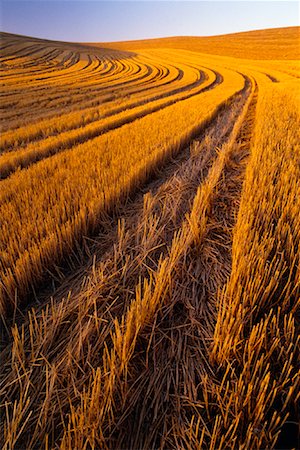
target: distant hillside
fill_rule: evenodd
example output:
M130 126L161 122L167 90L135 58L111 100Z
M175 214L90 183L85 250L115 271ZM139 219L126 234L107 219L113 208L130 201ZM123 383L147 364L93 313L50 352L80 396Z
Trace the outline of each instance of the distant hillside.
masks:
M122 42L102 43L94 43L89 45L113 48L123 50L138 51L136 50L161 47L168 48L177 48L204 53L252 59L299 59L300 53L300 27L289 27L287 28L277 28L223 35L208 37L175 37L145 40L138 40Z

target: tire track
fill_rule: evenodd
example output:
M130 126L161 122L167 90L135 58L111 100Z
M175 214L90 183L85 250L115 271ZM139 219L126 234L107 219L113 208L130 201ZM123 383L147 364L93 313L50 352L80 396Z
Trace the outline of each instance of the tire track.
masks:
M137 197L120 209L110 229L111 218L104 222L102 234L94 245L86 249L91 259L77 271L73 269L73 275L63 282L60 289L56 291L52 309L60 308L59 320L56 324L55 333L50 340L44 340L44 345L48 342L47 350L40 349L57 372L57 380L65 378L72 365L68 355L76 355L85 343L78 344L74 336L81 336L76 327L81 326L74 317L78 312L78 305L82 304L88 310L97 302L98 313L101 318L101 333L97 332L97 326L90 323L87 339L93 343L93 351L89 358L90 368L83 362L82 369L86 376L76 385L77 393L82 390L82 384L91 373L92 365L99 366L104 342L109 343L113 316L121 318L134 296L134 289L142 276L148 278L150 273L157 269L160 258L168 253L168 247L174 235L182 223L200 183L205 181L212 166L219 157L216 148L230 140L234 124L241 113L250 92L249 79L244 89L219 109L218 114L205 129L200 137L181 153L174 157L173 161L162 168L156 179L151 181ZM135 442L146 444L143 428L153 442L155 435L155 426L160 431L164 428L153 415L155 404L150 402L149 397L153 390L152 348L163 350L165 369L157 379L164 385L168 371L174 370L172 354L175 350L166 337L172 332L167 329L166 322L159 318L158 329L150 339L151 326L142 332L140 339L154 343L150 348L147 365L143 365L145 356L140 346L136 350L135 366L131 368L128 380L131 385L132 396L127 395L126 400L116 413L116 427L108 437L110 443L118 443L122 446L131 439L122 432L129 423L134 429ZM30 422L32 429L28 429L23 437L25 443L27 438L32 435L45 393L45 372L40 367L32 367L30 374L39 388L31 396L33 415ZM51 398L53 427L56 427L56 438L61 432L60 410L68 411L70 397L66 398L66 392L60 390L61 394L59 409L56 397ZM175 323L168 316L172 315L177 319L185 320L186 315L181 313L181 307L174 306L173 310L168 309L161 313L176 334L175 324L179 330L183 323ZM139 386L144 388L144 399L149 412L137 401L135 380L131 378L136 376L136 369L140 370L141 376ZM4 380L8 387L11 375L11 367L8 359ZM58 350L65 356L61 359L67 364L56 363L54 355ZM25 318L25 349L29 346L28 322ZM60 300L71 288L74 293L64 301ZM5 392L12 400L18 393ZM157 402L158 412L162 405L156 397L151 397ZM9 346L5 347L2 360L9 352ZM123 219L122 224L118 232L117 219ZM61 342L61 336L69 336L67 341ZM170 390L171 383L165 388L166 396ZM140 419L133 420L134 414L140 414ZM128 406L133 411L133 415L128 414ZM108 433L106 423L102 432ZM166 352L166 338L170 349ZM44 301L42 295L38 301ZM159 358L158 365L163 364ZM57 274L59 279L60 273L58 269ZM152 425L148 422L152 418Z
M243 91L235 95L225 105L221 105L216 115L207 125L201 134L195 137L189 146L186 146L184 150L176 155L159 170L154 174L154 179L142 187L141 192L133 201L118 208L117 214L105 224L108 228L102 230L98 249L92 244L90 250L87 238L86 247L86 252L92 256L84 268L80 267L79 272L75 272L56 293L57 297L62 297L66 295L72 281L76 283L79 290L86 272L95 264L95 254L97 254L96 261L101 260L108 247L113 247L116 240L118 227L117 222L125 220L128 225L130 234L134 235L134 230L144 207L144 196L151 192L152 197L159 191L162 198L167 199L171 202L176 201L178 209L175 229L179 227L190 207L189 199L193 198L199 185L206 177L214 161L218 157L217 148L229 140L235 123L250 93L250 79L246 78L246 83ZM182 189L177 189L178 183L176 179L181 176L184 181L190 180L188 188L183 184ZM167 245L174 233L174 229L167 232L169 238L164 245ZM180 204L173 194L174 189L181 199ZM168 195L166 189L172 190ZM163 224L163 214L160 220ZM169 225L174 227L174 223Z
M218 292L225 284L231 269L232 230L237 216L247 158L250 148L250 141L252 136L257 98L257 87L255 86L244 118L232 148L227 157L219 184L216 190L208 213L206 225L207 231L200 247L193 248L184 258L183 267L177 273L173 284L172 297L154 320L155 328L150 325L141 334L137 343L136 356L128 369L132 376L127 389L127 399L123 403L123 409L116 411L115 427L106 438L115 447L144 448L185 447L185 442L190 442L188 436L178 432L183 429L189 430L191 418L194 414L197 423L197 405L205 403L199 386L203 377L214 376L213 368L209 364L209 344L213 337L216 314L216 297ZM207 447L211 444L210 437L213 433L212 429L206 433ZM129 435L125 431L129 426L134 431ZM199 407L200 415L204 415L206 410ZM210 424L210 420L207 416L202 423Z

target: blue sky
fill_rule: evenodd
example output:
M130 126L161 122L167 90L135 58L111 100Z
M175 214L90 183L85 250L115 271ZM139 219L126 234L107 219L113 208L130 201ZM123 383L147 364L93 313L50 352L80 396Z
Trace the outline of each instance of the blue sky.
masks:
M44 38L80 42L97 42L137 39L168 36L189 35L199 36L220 34L258 29L299 25L299 7L297 1L275 1L267 0L258 2L254 1L191 1L183 0L161 1L157 0L141 1L104 1L64 0L60 1L50 0L27 1L1 0L0 25L2 31Z

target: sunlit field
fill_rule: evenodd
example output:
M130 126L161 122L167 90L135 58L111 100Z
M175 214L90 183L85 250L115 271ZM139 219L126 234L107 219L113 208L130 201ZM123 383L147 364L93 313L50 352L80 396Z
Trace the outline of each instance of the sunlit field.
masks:
M299 424L300 188L300 100L299 27L291 27L207 38L172 38L104 44L78 44L41 40L1 32L0 261L1 367L0 371L1 449L262 449L299 448Z

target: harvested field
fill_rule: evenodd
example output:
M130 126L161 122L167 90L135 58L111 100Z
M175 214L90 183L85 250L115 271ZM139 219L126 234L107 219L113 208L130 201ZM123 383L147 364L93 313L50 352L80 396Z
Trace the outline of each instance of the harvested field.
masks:
M47 41L2 33L1 69L0 218L0 308L2 332L0 381L1 405L0 443L3 449L225 449L299 448L299 411L300 201L299 65L297 51L298 27L207 38L175 38L107 44L77 44ZM286 44L285 56L281 58L277 46ZM247 60L241 49L251 42Z

